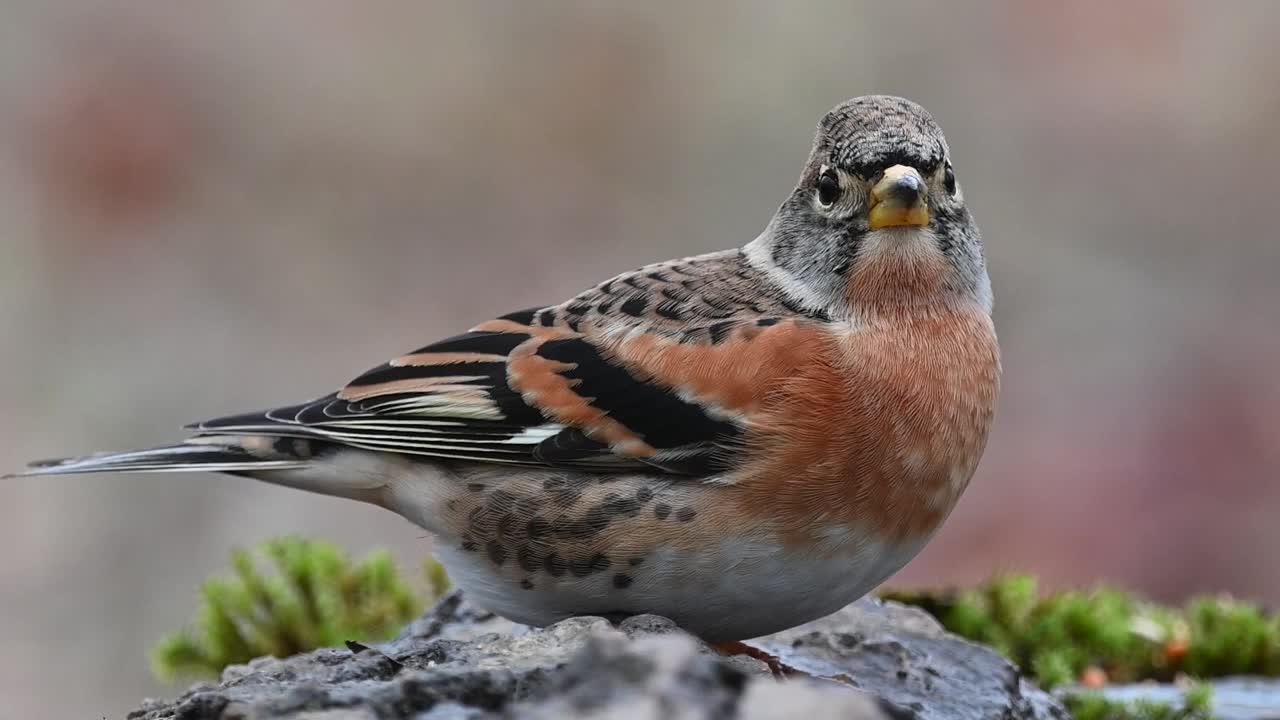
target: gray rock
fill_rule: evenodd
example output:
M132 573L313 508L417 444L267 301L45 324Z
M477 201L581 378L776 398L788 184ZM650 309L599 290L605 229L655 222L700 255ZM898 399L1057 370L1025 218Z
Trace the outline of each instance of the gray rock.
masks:
M949 635L929 616L911 608L864 599L825 619L748 644L780 659L788 678L778 682L766 662L742 654L727 658L658 616L631 617L616 625L603 618L576 617L539 630L515 624L470 606L455 592L389 642L369 647L352 643L349 649L325 649L284 659L266 658L225 669L220 685L199 684L172 702L149 701L128 716L133 720L386 720L463 720L609 718L632 720L771 720L777 718L884 720L950 718L1067 718L1056 700L1027 683L1013 666L993 651Z
M786 664L811 676L838 681L863 690L921 720L979 720L989 718L1069 718L1061 705L1025 678L1015 665L988 647L978 645L946 632L933 617L916 608L865 598L836 613L806 625L750 642Z

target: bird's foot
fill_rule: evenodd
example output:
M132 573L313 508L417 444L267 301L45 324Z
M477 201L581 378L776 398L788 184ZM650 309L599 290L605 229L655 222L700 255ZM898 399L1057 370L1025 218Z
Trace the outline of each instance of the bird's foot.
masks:
M739 655L751 658L762 662L767 666L774 678L780 679L790 677L807 675L804 672L786 664L779 658L761 649L740 641L727 642L711 644L712 649L724 656L732 656Z

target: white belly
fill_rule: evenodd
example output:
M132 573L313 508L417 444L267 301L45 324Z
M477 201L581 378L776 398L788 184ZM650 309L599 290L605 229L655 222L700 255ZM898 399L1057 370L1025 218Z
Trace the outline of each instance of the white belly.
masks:
M454 580L479 605L517 622L541 627L572 615L652 613L668 617L687 630L711 642L747 639L786 629L832 613L875 588L917 554L926 540L892 545L841 532L837 547L803 552L758 539L728 538L694 551L658 546L637 565L617 567L579 577L567 572L554 578L542 573L525 588L516 572L502 572L480 554L442 547L435 552Z

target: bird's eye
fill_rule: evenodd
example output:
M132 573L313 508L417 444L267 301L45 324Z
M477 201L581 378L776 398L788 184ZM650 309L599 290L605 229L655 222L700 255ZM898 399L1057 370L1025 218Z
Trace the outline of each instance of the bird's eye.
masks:
M956 194L957 189L956 178L952 166L949 161L945 164L944 175L944 186L948 193L953 196Z
M827 170L822 173L818 180L816 197L819 204L824 208L831 208L841 196L841 190L838 179L835 173L831 170Z

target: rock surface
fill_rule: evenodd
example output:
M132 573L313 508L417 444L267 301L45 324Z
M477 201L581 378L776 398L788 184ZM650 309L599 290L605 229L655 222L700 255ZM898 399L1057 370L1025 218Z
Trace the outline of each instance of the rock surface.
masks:
M174 701L149 701L128 716L133 720L382 720L386 719L445 720L624 718L631 720L769 720L780 718L876 720L998 718L1068 718L1056 700L1029 683L1013 665L993 651L946 633L930 616L911 608L864 598L832 616L749 644L778 658L791 672L779 682L764 662L741 655L726 658L658 616L637 616L615 625L600 617L571 618L544 629L531 629L477 610L455 592L406 628L396 640L370 647L352 643L349 649L325 649L284 659L264 658L225 670L220 685L198 685Z

